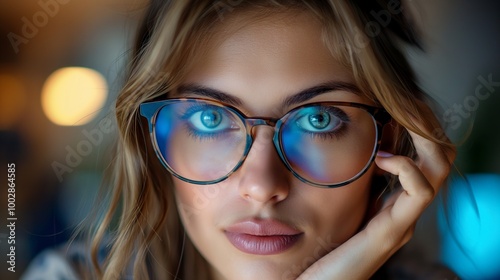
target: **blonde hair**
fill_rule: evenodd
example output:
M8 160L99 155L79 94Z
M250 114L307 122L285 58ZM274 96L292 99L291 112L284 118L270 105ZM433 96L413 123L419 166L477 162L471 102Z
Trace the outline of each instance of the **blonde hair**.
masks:
M415 36L402 12L391 14L391 23L376 30L368 28L373 21L370 12L390 9L387 2L380 6L381 1L372 1L368 4L356 4L352 1L340 1L278 0L268 1L176 0L170 1L152 0L139 31L125 86L116 101L116 117L119 133L109 179L103 186L104 197L109 199L103 217L97 221L93 231L92 260L95 270L93 277L108 279L122 278L126 273L132 273L135 279L208 279L208 265L187 238L178 216L170 176L157 159L151 147L146 125L139 115L139 105L144 102L162 98L179 84L198 56L203 54L204 42L210 39L210 30L223 23L225 18L250 9L265 15L272 15L271 11L307 11L313 13L324 25L324 41L334 57L352 70L357 84L368 98L386 109L393 118L392 127L395 135L392 147L387 148L395 153L415 157L407 128L439 145L444 153L454 149L444 134L435 133L440 126L437 120L429 117L430 110L426 103L426 97L418 87L411 69L401 52L399 45L401 41L416 44ZM98 262L98 252L107 235L112 236L109 253L103 263ZM116 216L118 220L116 227L113 221Z

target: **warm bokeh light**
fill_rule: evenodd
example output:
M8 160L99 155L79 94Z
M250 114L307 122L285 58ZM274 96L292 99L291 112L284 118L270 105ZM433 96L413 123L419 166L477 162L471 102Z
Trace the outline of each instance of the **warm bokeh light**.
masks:
M101 74L94 70L80 67L69 67L63 68L56 71L49 76L44 85L42 92L42 106L45 113L49 120L58 125L69 126L74 126L86 124L92 120L103 106L106 100L108 92L106 80Z
M22 112L25 105L26 98L24 88L21 80L15 76L6 74L0 74L0 130L7 130L13 127L20 116Z

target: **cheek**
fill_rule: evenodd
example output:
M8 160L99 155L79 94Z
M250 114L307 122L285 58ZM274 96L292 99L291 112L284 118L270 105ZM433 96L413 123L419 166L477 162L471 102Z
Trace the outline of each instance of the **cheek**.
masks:
M217 225L217 220L221 214L221 210L230 198L227 196L230 195L228 184L222 183L211 185L194 185L174 178L175 194L176 203L181 220L187 232L193 239L197 240L197 233L206 231L206 229L213 228Z
M174 178L175 196L178 212L184 228L190 239L197 248L204 247L206 246L202 235L206 228L209 227L214 217L212 209L213 201L210 199L217 190L214 186L195 186Z
M175 195L178 211L186 227L195 226L201 221L206 220L205 218L210 215L210 210L212 206L214 198L220 194L220 188L213 185L203 186L197 186L175 179L174 178L175 191Z
M329 189L325 190L321 189L309 194L308 201L313 201L311 212L314 213L314 220L312 226L318 230L318 234L323 238L336 243L340 243L344 242L357 232L361 226L366 214L369 202L369 192L372 170L354 182L346 186L336 189Z

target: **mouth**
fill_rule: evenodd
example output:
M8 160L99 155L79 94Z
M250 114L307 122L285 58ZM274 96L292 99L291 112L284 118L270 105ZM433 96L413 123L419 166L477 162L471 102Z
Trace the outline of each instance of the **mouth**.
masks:
M236 223L226 228L224 232L226 236L235 248L245 253L259 255L269 255L281 253L291 248L299 241L303 234L304 233L288 225L273 219L260 220L258 219L252 219Z

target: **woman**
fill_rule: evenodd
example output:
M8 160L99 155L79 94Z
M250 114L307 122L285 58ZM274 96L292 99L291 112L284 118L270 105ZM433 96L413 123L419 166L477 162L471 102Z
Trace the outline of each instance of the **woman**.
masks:
M95 277L110 279L132 277L138 279L365 279L383 273L384 263L411 238L416 221L446 179L455 156L454 147L443 134L400 49L401 42L419 46L400 2L322 1L281 0L269 1L155 1L151 5L139 31L127 82L116 103L116 116L120 133L109 188L105 191L111 198L106 214L96 228L92 246ZM113 240L105 261L98 260L97 254L116 214L120 219L112 234Z

